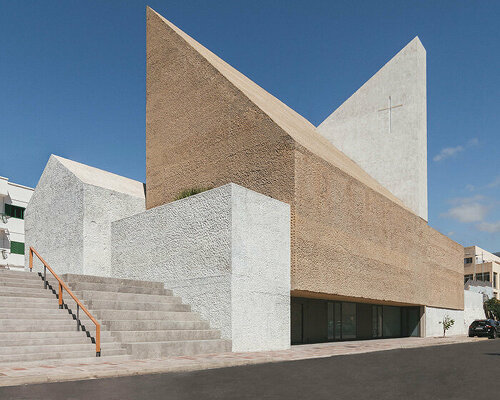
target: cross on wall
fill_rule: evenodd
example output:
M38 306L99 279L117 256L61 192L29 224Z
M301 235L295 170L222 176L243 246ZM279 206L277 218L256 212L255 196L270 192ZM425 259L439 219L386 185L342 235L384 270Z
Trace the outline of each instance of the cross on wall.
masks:
M400 107L404 106L401 104L393 106L392 105L392 101L391 96L389 96L388 101L388 107L378 110L379 112L384 111L389 111L389 133L393 132L392 131L392 109Z

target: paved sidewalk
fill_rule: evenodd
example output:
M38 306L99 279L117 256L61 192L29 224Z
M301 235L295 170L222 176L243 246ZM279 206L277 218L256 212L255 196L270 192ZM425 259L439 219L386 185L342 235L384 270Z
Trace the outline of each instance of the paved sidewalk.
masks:
M388 339L357 341L293 346L290 350L246 353L229 353L171 357L158 359L136 360L129 360L112 362L96 358L93 362L84 363L67 360L57 360L41 362L27 362L11 365L0 366L0 386L12 386L24 384L42 383L73 380L93 379L146 374L172 372L180 372L254 364L310 359L397 349L413 348L481 341L485 339L457 336L445 338L410 338Z

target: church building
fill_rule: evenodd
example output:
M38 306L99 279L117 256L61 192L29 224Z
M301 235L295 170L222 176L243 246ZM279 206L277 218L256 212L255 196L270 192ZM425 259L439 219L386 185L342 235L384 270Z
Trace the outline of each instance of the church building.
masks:
M232 351L277 350L304 343L428 335L445 315L460 315L464 309L463 272L463 247L427 225L426 50L416 37L324 121L316 127L149 7L147 11L146 185L52 155L26 211L26 239L58 272L153 280L178 294L232 344ZM69 248L78 249L78 257L68 261L64 254ZM57 209L57 220L45 217ZM181 195L189 190L200 193L187 197ZM457 323L457 333L464 331Z

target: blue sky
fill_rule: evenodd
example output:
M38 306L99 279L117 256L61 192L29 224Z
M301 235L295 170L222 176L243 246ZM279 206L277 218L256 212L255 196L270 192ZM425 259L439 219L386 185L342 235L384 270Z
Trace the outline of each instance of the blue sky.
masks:
M429 224L464 245L476 244L491 251L500 251L500 50L500 1L343 1L239 1L235 0L127 1L21 1L0 0L0 131L2 147L0 174L22 184L35 186L48 158L52 153L136 179L145 181L145 8L148 4L261 86L317 125L345 100L417 34L427 49Z

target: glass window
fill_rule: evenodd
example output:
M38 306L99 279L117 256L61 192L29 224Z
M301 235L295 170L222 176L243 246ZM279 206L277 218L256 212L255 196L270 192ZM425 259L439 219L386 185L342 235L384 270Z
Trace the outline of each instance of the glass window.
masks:
M388 306L383 306L383 337L401 337L401 312L400 307Z
M473 280L473 274L467 274L465 275L464 276L464 284L467 283L468 280Z
M473 258L471 257L466 258L464 260L464 264L468 264L472 263Z
M485 281L489 282L490 280L490 273L488 272L484 272L486 273L477 273L476 276L476 280L481 281Z
M356 303L350 303L342 302L342 339L356 339Z
M24 214L25 208L17 206L15 206L11 204L5 204L5 214L10 217L21 219L24 219Z
M377 338L383 337L382 336L382 306L379 306L376 305L372 306L372 337Z
M335 327L335 339L340 341L341 337L341 329L342 325L341 316L341 304L339 303L334 303L335 305L334 309Z
M11 246L10 250L12 254L24 254L25 252L25 244L20 242L11 241Z
M334 316L334 303L329 302L328 305L328 340L333 340L335 339L334 332L334 323L335 325Z

